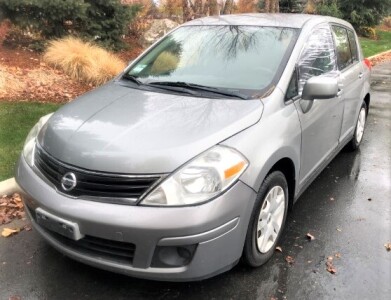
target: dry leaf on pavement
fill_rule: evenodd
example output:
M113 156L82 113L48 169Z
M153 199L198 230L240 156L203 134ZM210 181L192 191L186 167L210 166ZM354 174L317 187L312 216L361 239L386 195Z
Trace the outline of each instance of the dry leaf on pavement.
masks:
M23 230L27 231L31 231L32 229L31 225L25 225L23 228Z
M384 245L387 251L391 251L391 242L389 242L385 244Z
M295 261L293 257L291 256L286 256L285 258L286 262L290 265L293 265Z
M25 217L25 215L23 203L21 198L19 194L16 193L11 196L9 196L5 195L0 198L0 225L9 223L14 219L21 219Z
M311 241L315 239L315 237L309 233L306 234L307 239Z
M275 250L279 252L282 252L282 248L279 246L277 246Z
M329 273L334 274L337 272L336 268L334 267L333 262L332 263L333 257L331 256L327 258L326 265L326 269Z
M4 228L1 234L4 237L8 237L19 232L21 230L17 228L18 229Z

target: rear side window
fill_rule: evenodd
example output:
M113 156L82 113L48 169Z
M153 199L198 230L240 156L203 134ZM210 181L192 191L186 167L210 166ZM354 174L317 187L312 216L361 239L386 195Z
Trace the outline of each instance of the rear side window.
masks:
M344 27L336 26L332 25L333 30L335 39L337 55L337 62L339 70L342 70L349 66L352 62L353 61L351 52L350 47L347 31Z
M355 62L359 60L358 57L358 51L356 39L354 32L350 30L347 30L349 42L352 58L352 62Z

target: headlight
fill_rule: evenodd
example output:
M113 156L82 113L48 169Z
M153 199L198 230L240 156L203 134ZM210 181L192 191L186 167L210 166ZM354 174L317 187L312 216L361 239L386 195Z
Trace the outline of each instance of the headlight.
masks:
M40 119L34 126L30 131L25 141L24 147L23 150L23 155L26 161L29 165L31 168L34 164L34 152L36 140L37 135L53 113L51 113L40 118Z
M141 205L170 206L179 206L202 203L227 190L244 171L248 167L248 162L245 157L236 150L223 146L216 146L203 153L182 167L166 179L140 202Z

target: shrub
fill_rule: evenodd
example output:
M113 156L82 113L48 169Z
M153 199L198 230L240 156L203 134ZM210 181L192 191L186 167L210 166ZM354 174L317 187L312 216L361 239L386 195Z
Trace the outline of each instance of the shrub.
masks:
M128 29L128 25L140 9L140 6L136 5L131 6L127 5L122 5L119 0L84 0L89 5L86 11L86 26L82 33L87 37L90 37L99 42L107 47L114 49L119 49L123 47L123 44L121 39Z
M70 76L75 79L94 84L101 84L111 79L122 71L126 65L123 61L113 54L107 51L102 48L74 37L69 37L62 39L50 42L48 47L44 55L44 61L51 65L60 69Z
M364 27L373 27L379 24L379 23L383 17L388 15L391 11L391 0L362 0L358 1L348 0L338 0L339 8L344 13L344 18L348 21L357 29Z
M376 29L372 27L364 27L366 26L359 28L358 32L361 36L366 37L372 39L377 39L377 36Z
M387 16L389 17L384 18L383 23L384 26L388 28L391 28L391 16Z
M280 12L283 13L299 13L303 10L303 6L302 1L298 0L280 0L279 7L280 5Z
M343 18L343 14L340 10L336 0L327 0L329 1L320 2L316 7L316 13L320 15L332 16L333 17L339 18Z
M127 27L137 12L140 7L136 6L122 5L120 0L14 0L0 0L0 9L6 17L10 19L12 23L24 29L41 34L44 38L61 37L69 34L69 33L93 40L115 49L122 48L121 37L126 33Z
M75 26L84 22L86 11L88 5L84 1L76 0L69 0L65 1L61 0L0 0L0 11L2 10L4 15L11 20L11 22L23 29L28 29L32 31L36 31L42 33L45 37L60 36L67 34L68 30L66 23L70 24L71 23Z

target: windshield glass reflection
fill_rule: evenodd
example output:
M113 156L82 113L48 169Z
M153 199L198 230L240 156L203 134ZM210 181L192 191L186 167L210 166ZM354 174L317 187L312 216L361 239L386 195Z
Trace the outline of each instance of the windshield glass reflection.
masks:
M138 78L142 83L161 82L183 82L218 88L252 90L261 90L266 88L270 85L277 74L280 66L287 57L295 41L296 29L277 27L241 26L187 26L179 28L165 38L132 67L128 74Z

